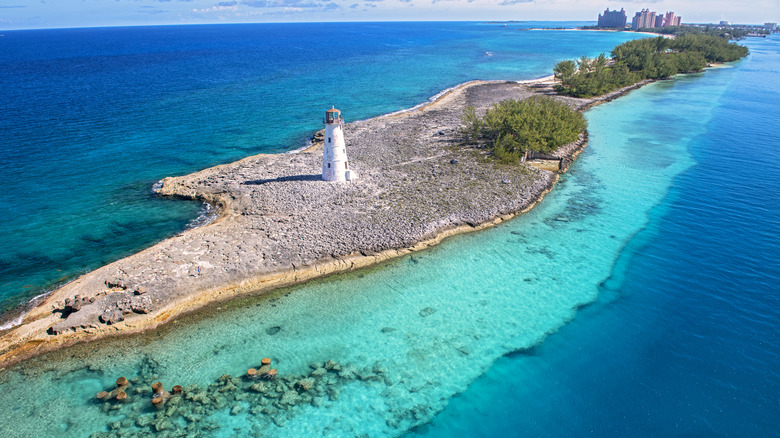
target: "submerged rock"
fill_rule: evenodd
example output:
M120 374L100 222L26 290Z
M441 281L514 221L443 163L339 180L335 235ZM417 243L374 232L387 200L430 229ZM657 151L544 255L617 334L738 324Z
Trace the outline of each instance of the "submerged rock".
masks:
M333 361L334 360L330 360L324 364L324 368L328 370L340 371L342 366L338 363Z
M293 405L297 403L300 399L299 394L295 391L289 390L285 392L284 393L280 401L281 404Z
M250 388L251 390L257 393L264 393L268 391L268 389L265 383L261 382L251 385Z
M338 372L339 377L345 380L354 380L357 376L357 371L353 366L349 365L344 367L343 368L339 373Z
M258 424L284 424L300 412L299 406L322 407L330 401L339 400L338 386L357 380L368 382L381 379L377 372L384 372L385 368L378 362L359 371L350 364L342 364L331 360L324 363L312 363L310 373L301 375L287 375L272 382L265 381L247 382L245 378L223 374L205 390L200 390L197 385L174 386L169 393L165 391L161 382L134 388L136 394L154 394L152 402L158 409L155 415L148 414L149 397L137 397L135 402L125 404L126 409L120 412L128 417L120 422L107 422L107 426L116 432L117 436L143 436L150 433L162 436L192 436L212 429L216 430L219 426L204 420L220 412L234 416L247 412L259 419ZM129 381L123 377L116 380L119 386L111 393L103 391L99 396L110 397L115 393L123 393ZM122 403L105 403L101 408L106 414L117 415L110 410L121 408ZM264 367L270 366L270 360L262 360Z
M138 427L145 428L151 425L155 420L153 416L151 415L140 415L136 420L136 424Z
M425 317L429 316L435 313L437 311L433 308L431 307L427 307L423 309L422 309L419 313L420 316Z
M173 429L173 425L166 419L162 419L164 420L160 420L153 423L153 427L156 432L160 432L166 430Z
M314 385L315 381L311 378L307 378L299 380L293 384L295 388L305 392L305 391L309 391Z

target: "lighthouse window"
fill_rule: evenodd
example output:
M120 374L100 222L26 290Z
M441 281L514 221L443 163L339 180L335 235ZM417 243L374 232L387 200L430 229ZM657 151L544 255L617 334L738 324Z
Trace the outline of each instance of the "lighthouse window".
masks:
M331 142L331 138L329 136L328 140L329 144Z
M332 167L331 166L330 162L329 164L328 162L328 168Z

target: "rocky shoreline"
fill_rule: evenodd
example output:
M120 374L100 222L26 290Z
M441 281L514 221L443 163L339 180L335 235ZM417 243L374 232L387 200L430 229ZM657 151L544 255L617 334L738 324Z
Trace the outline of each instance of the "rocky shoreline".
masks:
M143 332L198 308L248 293L259 293L326 275L361 268L435 245L450 235L489 227L530 209L554 186L558 174L529 165L506 165L491 159L483 149L463 146L460 131L463 108L472 105L479 113L503 99L522 99L537 94L554 95L550 77L525 83L473 81L454 88L431 103L409 111L345 124L345 134L349 159L362 178L352 182L332 183L321 180L321 143L295 154L259 155L180 177L166 178L158 190L159 195L204 201L219 208L219 217L209 225L186 232L89 273L55 291L23 317L22 323L0 335L0 367L44 352L105 336ZM579 111L614 98L644 84L592 99L557 97ZM554 154L564 171L587 143L586 134L575 143L563 147Z

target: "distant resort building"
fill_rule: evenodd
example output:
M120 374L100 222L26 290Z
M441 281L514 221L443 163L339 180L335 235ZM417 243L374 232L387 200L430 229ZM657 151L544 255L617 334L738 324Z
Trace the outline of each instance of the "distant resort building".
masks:
M642 9L641 11L636 13L632 20L632 29L651 28L660 27L679 26L681 22L681 17L675 16L674 12L668 12L664 15L658 14L648 9Z
M636 13L632 20L632 29L636 30L642 28L651 28L655 27L655 23L656 13L648 10L649 9L642 9L641 11Z
M667 12L664 17L663 23L663 27L675 26L679 26L681 23L681 17L677 16L675 16L674 12Z
M603 14L599 14L598 19L598 27L621 28L621 29L626 27L627 17L624 9L611 11L607 8Z

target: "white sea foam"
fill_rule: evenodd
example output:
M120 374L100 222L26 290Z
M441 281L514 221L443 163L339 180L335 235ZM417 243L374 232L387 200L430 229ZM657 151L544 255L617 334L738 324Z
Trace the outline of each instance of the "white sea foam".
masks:
M218 216L217 210L212 207L211 204L204 202L202 205L201 210L198 216L187 224L186 230L189 230L202 227L207 225L214 221Z
M4 324L0 325L0 331L9 329L13 327L21 324L23 318L26 313L23 313L16 318Z
M154 183L151 189L151 190L154 194L158 194L161 189L163 185L163 180L157 181L159 182Z
M470 82L463 82L465 83L458 84L452 87L447 88L442 91L431 97L426 101L412 107L405 109L400 110L386 114L380 117L385 117L412 112L413 112L432 103L436 101L447 94Z
M292 150L285 152L285 154L296 154L304 151L309 148L313 145L312 139L311 138L306 141L304 145Z
M34 297L22 306L23 310L17 317L12 319L5 323L0 325L0 331L9 329L13 327L21 324L24 317L29 311L31 309L37 305L39 301L48 296L53 291L46 291Z

